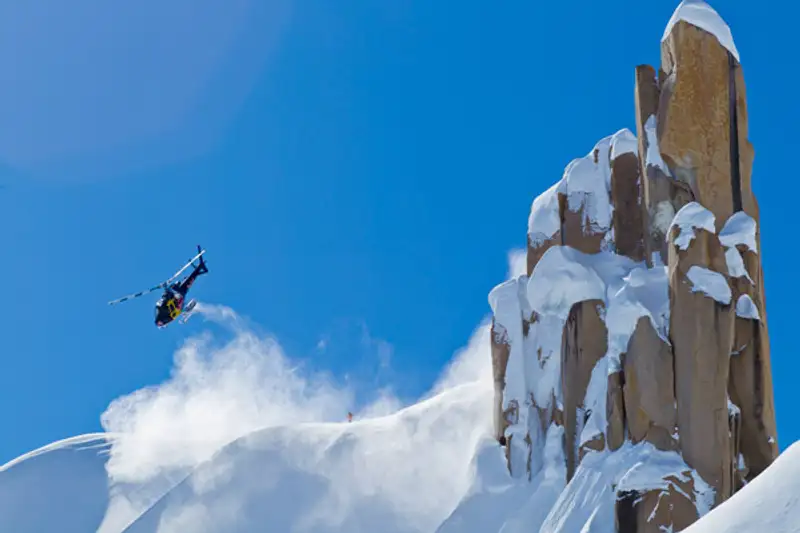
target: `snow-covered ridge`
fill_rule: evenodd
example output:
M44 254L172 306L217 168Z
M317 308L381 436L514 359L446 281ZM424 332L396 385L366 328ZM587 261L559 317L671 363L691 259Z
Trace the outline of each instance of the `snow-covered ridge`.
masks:
M625 128L602 139L585 156L574 159L567 165L560 180L533 201L528 220L528 241L533 246L539 246L556 234L561 227L558 194L566 196L568 208L572 211L577 211L582 208L586 224L594 232L608 231L611 227L611 222L614 208L610 200L611 174L611 162L626 153L638 154L638 142L636 137L629 129Z
M701 0L684 0L677 8L669 21L661 40L666 40L675 25L681 20L698 27L712 34L717 38L721 45L730 51L737 61L740 61L739 54L734 42L730 28L714 9L708 4Z
M72 449L80 450L85 449L106 449L113 443L114 435L106 433L90 433L67 438L46 445L26 453L0 466L0 474L20 464L52 451Z
M188 470L142 483L117 483L107 477L108 435L91 434L57 442L12 461L0 470L0 531L19 533L55 532L64 533L174 533L197 530L212 533L253 533L264 530L285 531L369 533L404 533L433 532L464 496L473 476L469 463L478 451L488 446L499 451L487 430L490 390L485 383L475 382L453 387L393 414L347 423L309 423L272 427L250 433L217 451L210 459Z

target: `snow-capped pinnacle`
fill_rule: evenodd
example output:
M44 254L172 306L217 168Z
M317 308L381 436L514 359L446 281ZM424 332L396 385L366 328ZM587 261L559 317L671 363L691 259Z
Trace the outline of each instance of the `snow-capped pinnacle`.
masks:
M709 4L702 0L683 0L674 12L666 27L665 31L662 37L662 42L667 39L675 24L681 20L698 27L712 34L717 38L721 45L730 51L737 61L740 61L739 54L734 42L730 28L721 17Z

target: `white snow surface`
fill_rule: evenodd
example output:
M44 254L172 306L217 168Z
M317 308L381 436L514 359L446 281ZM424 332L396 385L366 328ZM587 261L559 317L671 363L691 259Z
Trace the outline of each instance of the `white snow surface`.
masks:
M388 414L359 412L353 423L303 420L304 411L290 411L301 420L275 424L251 431L216 448L204 458L194 457L199 448L186 450L185 457L177 457L179 447L190 447L202 434L169 433L169 425L186 426L177 418L204 404L206 411L214 411L220 383L207 383L200 395L166 386L127 398L128 407L139 406L127 414L130 434L87 435L50 445L0 467L0 531L19 533L54 531L62 533L166 533L190 531L212 533L252 533L265 530L306 532L401 533L433 532L448 516L464 496L475 476L473 459L490 439L491 399L491 371L487 365L488 337L485 325L477 331L472 343L445 373L436 392L405 409L388 409ZM204 427L206 440L213 443L218 427L211 412ZM182 409L176 412L153 397L165 392ZM152 414L142 415L142 410L159 409L160 423Z
M800 533L800 442L795 442L780 455L766 470L726 501L684 531L686 533L738 533L745 532Z
M624 128L615 133L612 137L611 142L611 159L612 161L626 153L638 154L638 141L636 136L628 129Z
M581 430L578 441L579 446L591 441L596 437L604 434L607 426L606 410L606 406L608 375L608 367L609 357L604 357L594 366L586 392L583 404L587 412L591 412L590 416Z
M719 273L697 265L692 265L686 275L693 285L692 292L702 292L723 305L727 305L731 303L732 295L731 289L725 277Z
M702 229L715 235L715 217L711 211L696 202L689 202L682 207L675 215L670 225L666 234L666 238L668 239L673 227L679 227L679 233L673 243L683 250L689 249L688 248L695 236L695 229Z
M31 533L58 531L66 533L94 532L102 520L109 501L108 478L104 466L110 441L109 436L102 434L87 434L56 442L26 454L0 467L0 532Z
M563 427L551 426L538 449L538 465L534 465L534 472L529 482L527 478L511 481L501 459L503 451L486 447L479 459L475 481L468 494L451 515L435 533L527 533L539 531L548 513L564 489L566 476L562 446Z
M532 204L528 222L528 236L530 244L534 246L541 245L544 241L553 237L560 228L560 222L558 198L559 192L564 193L564 185L563 181L559 181L535 199Z
M726 249L725 254L728 273L732 278L736 278L743 277L748 280L751 284L754 283L747 270L740 252L734 246Z
M489 303L494 315L495 323L502 325L506 330L518 324L521 324L522 314L518 294L518 279L511 279L495 287L489 294Z
M655 115L650 115L645 123L645 133L648 145L645 157L646 166L654 166L661 169L667 177L672 175L669 168L662 158L659 146L657 134L657 120Z
M730 28L716 11L708 4L701 0L685 0L678 5L666 27L662 37L662 41L668 38L674 26L678 21L683 20L710 33L715 36L722 46L729 50L736 60L740 61L739 54L734 42Z
M565 322L573 305L584 300L601 300L605 307L605 320L609 333L610 373L617 369L619 355L626 351L628 342L640 317L645 316L650 317L654 328L665 341L669 315L667 268L662 266L650 269L626 257L609 252L601 252L597 254L585 254L570 247L554 246L543 255L527 283L527 299L532 309L543 315L552 315Z
M568 208L572 211L577 211L583 206L583 215L593 231L607 231L611 226L613 210L610 200L610 180L611 176L610 159L610 153L613 136L608 136L597 143L590 153L580 158L575 159L568 164L565 170L563 179L567 197Z
M738 317L755 320L760 320L760 314L756 305L750 296L746 294L742 294L737 301L736 311Z
M733 248L739 245L743 245L752 252L758 253L756 238L756 233L757 225L755 220L742 210L733 214L726 222L719 234L719 239L722 245L726 247Z
M499 325L505 334L506 342L510 345L509 358L506 369L506 381L505 394L512 398L520 398L524 396L524 383L521 378L525 375L525 364L523 352L523 333L522 329L523 309L520 291L525 286L526 276L521 275L497 286L490 292L489 299L494 316L496 331ZM520 438L524 438L523 434Z

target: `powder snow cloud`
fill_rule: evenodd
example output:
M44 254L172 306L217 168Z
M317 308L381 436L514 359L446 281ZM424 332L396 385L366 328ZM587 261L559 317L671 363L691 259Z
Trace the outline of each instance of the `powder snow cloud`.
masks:
M218 450L242 437L269 427L280 433L304 423L341 422L348 410L354 410L354 390L350 383L340 384L326 373L303 367L285 353L278 341L224 306L200 304L197 310L214 325L226 327L230 338L221 342L209 332L189 339L176 353L171 377L159 385L144 388L113 401L101 417L104 429L115 436L107 467L112 486L119 487L105 519L107 532L131 520L192 471L195 486L202 479L202 491L213 493L215 485L223 484L233 466L220 457ZM331 480L325 494L314 503L315 513L305 519L317 523L345 523L377 493L405 516L409 526L428 527L447 517L441 514L454 507L472 483L472 458L477 447L489 437L491 426L491 372L488 319L483 320L422 401L407 408L389 390L377 390L374 401L356 413L356 420L375 425L353 442L351 451L315 467L315 474ZM161 518L164 533L195 523L224 525L244 495L227 488L224 507L202 500L170 507ZM303 430L299 441L281 448L328 449ZM509 253L508 275L518 275L524 268L524 252ZM302 468L306 458L289 455L287 468ZM333 433L344 431L351 426L343 424ZM382 341L378 343L385 355L388 346ZM202 474L195 468L206 461ZM357 454L359 469L352 468Z

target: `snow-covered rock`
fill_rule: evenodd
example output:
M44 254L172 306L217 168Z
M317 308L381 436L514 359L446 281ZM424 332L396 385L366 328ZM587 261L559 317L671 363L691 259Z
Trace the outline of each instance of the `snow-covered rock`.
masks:
M662 40L666 40L671 33L676 23L681 20L698 27L706 31L716 37L721 45L730 51L738 61L740 59L738 51L734 43L733 37L730 28L713 8L708 4L701 0L683 0L674 12L665 29Z
M669 531L686 527L761 473L777 455L771 379L751 369L769 367L768 339L763 308L763 276L758 255L757 208L750 186L751 146L741 138L739 160L731 160L728 113L746 114L744 105L730 107L729 90L731 80L743 92L742 71L729 72L728 49L739 59L728 27L706 3L687 0L677 7L661 42L663 80L651 66L636 68L637 143L624 129L599 141L588 155L570 162L560 180L533 203L529 223L528 272L517 284L526 288L507 309L531 308L522 319L521 362L514 371L503 367L502 358L494 358L495 371L516 382L513 391L496 389L495 400L498 411L531 412L524 423L509 419L500 437L528 443L525 456L510 448L506 459L513 478L522 468L532 480L546 464L541 450L556 427L562 434L567 485L539 531ZM597 462L620 465L621 473L602 472ZM645 450L634 465L624 466L633 450ZM616 187L614 172L629 164ZM739 191L732 188L734 171L740 174ZM735 136L746 135L744 115ZM670 464L671 474L656 475L664 464Z
M725 223L719 234L720 242L727 247L734 247L742 245L748 250L758 254L758 247L756 241L756 237L757 225L755 220L744 211L740 211L733 214Z
M692 292L700 292L724 305L730 304L732 296L731 290L724 276L719 273L696 265L692 265L687 273L687 278L692 282Z
M675 244L683 250L687 249L694 238L696 234L695 230L700 229L707 231L711 233L715 233L715 221L713 213L712 213L697 202L690 202L683 206L675 215L671 222L667 233L671 232L673 228L677 228L678 234L674 240Z

